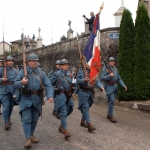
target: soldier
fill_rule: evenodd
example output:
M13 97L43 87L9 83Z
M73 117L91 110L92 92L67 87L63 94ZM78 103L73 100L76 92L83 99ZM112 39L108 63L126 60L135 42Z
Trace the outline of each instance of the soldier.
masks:
M6 71L6 77L7 78L3 77L4 70L1 66L0 71L0 103L2 103L3 111L3 116L5 124L5 129L8 130L10 129L10 125L12 124L10 120L10 119L14 105L13 95L14 91L14 81L17 75L17 72L13 66L14 62L14 61L13 57L9 56L7 56L6 61L6 66L7 64Z
M0 68L3 66L3 62L0 58ZM1 102L0 105L0 115L2 115L1 108Z
M64 134L65 139L67 139L71 136L67 129L67 116L68 116L72 113L74 104L73 102L72 95L72 77L68 71L68 66L69 64L67 60L66 59L62 59L60 62L60 68L61 68L57 73L52 75L51 82L54 87L55 84L55 91L56 97L55 95L56 107L57 112L60 116L61 124L60 123L59 131L63 134Z
M104 81L105 84L104 85L106 93L106 94L108 101L108 110L107 119L109 119L111 123L116 123L117 121L113 116L113 108L114 104L117 94L117 84L120 84L121 87L125 89L123 90L127 90L127 88L123 82L119 74L118 73L117 69L115 65L115 59L112 57L110 57L108 61L109 61L109 65L112 71L113 72L109 71L108 70L105 66L104 66L102 70L101 77L100 77L102 81Z
M39 60L37 56L33 53L29 55L27 59L28 63L27 70L27 78L24 77L24 71L22 68L21 72L20 70L16 78L15 85L16 88L21 88L21 98L19 103L20 107L20 113L23 124L24 134L25 132L26 141L24 147L26 148L30 148L32 143L38 143L39 141L38 139L34 137L34 131L36 127L38 119L42 112L42 95L43 89L42 87L44 86L46 91L47 97L50 103L51 102L53 101L53 90L50 82L44 71L37 67L38 60Z
M54 66L53 70L50 71L48 75L48 76L50 80L50 82L53 75L54 74L56 74L60 69L60 60L57 60L55 63L55 68ZM54 96L54 109L52 113L55 117L56 116L57 119L60 119L60 115L57 113L56 106L55 93ZM55 85L54 84L54 86L55 86Z
M89 80L90 80L89 77L85 77L84 74L83 70L84 69L80 68L76 78L77 84L77 86L78 90L77 88L78 99L79 101L78 108L81 112L82 113L82 117L80 125L83 127L88 128L88 131L91 132L96 129L91 123L89 112L89 109L92 105L94 101L93 102L94 96L94 91L95 85L102 91L104 91L103 85L100 83L99 79L96 79L96 80L95 84L91 86L91 85L88 84ZM90 72L90 68L87 63L86 65L86 69L88 76Z
M57 60L55 63L55 67L54 65L53 69L50 69L52 70L48 73L48 77L51 78L53 74L54 73L60 70L60 60Z

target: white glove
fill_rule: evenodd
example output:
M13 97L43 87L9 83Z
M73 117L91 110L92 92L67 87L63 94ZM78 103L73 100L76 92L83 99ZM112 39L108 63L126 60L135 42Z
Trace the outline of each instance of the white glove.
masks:
M73 85L74 84L76 83L76 79L73 78L72 81Z
M45 102L47 99L46 95L44 98Z

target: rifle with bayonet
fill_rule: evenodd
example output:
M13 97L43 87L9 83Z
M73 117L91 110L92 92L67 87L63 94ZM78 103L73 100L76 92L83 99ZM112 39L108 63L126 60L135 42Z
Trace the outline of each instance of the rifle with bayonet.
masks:
M24 77L27 78L27 74L26 63L26 58L25 51L24 38L24 33L22 33L22 42L23 56L23 65L24 73Z
M80 46L78 40L78 36L77 39L78 50L80 58L80 63L77 69L75 73L74 79L76 79L76 77L80 67L80 64L82 65L85 78L88 77L87 71L86 68L86 63L85 58L83 54L81 54L81 51Z
M3 77L6 78L7 77L6 72L6 57L5 50L4 37L4 32L3 35ZM3 82L4 82L4 81L3 80Z
M107 70L108 70L109 73L113 73L113 71L108 63L104 57L102 51L101 52L101 58L103 59L104 65L105 65Z

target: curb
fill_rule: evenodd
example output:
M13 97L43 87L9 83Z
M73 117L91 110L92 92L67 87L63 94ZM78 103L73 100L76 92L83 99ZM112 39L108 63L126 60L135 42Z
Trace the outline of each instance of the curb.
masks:
M118 106L128 108L136 109L141 110L150 111L150 101L142 101L144 102L138 101L120 101L116 100L115 105L116 106Z

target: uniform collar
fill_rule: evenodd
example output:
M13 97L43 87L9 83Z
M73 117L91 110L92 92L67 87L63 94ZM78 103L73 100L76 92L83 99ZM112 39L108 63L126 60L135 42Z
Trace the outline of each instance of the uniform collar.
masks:
M11 67L7 66L6 69L8 71L12 69L13 67L14 66Z
M35 69L30 68L30 66L27 66L27 72L30 74L33 72L37 74L39 73L39 70L37 66Z
M69 75L69 72L68 71L64 71L61 69L60 68L60 72L62 76L67 75Z

